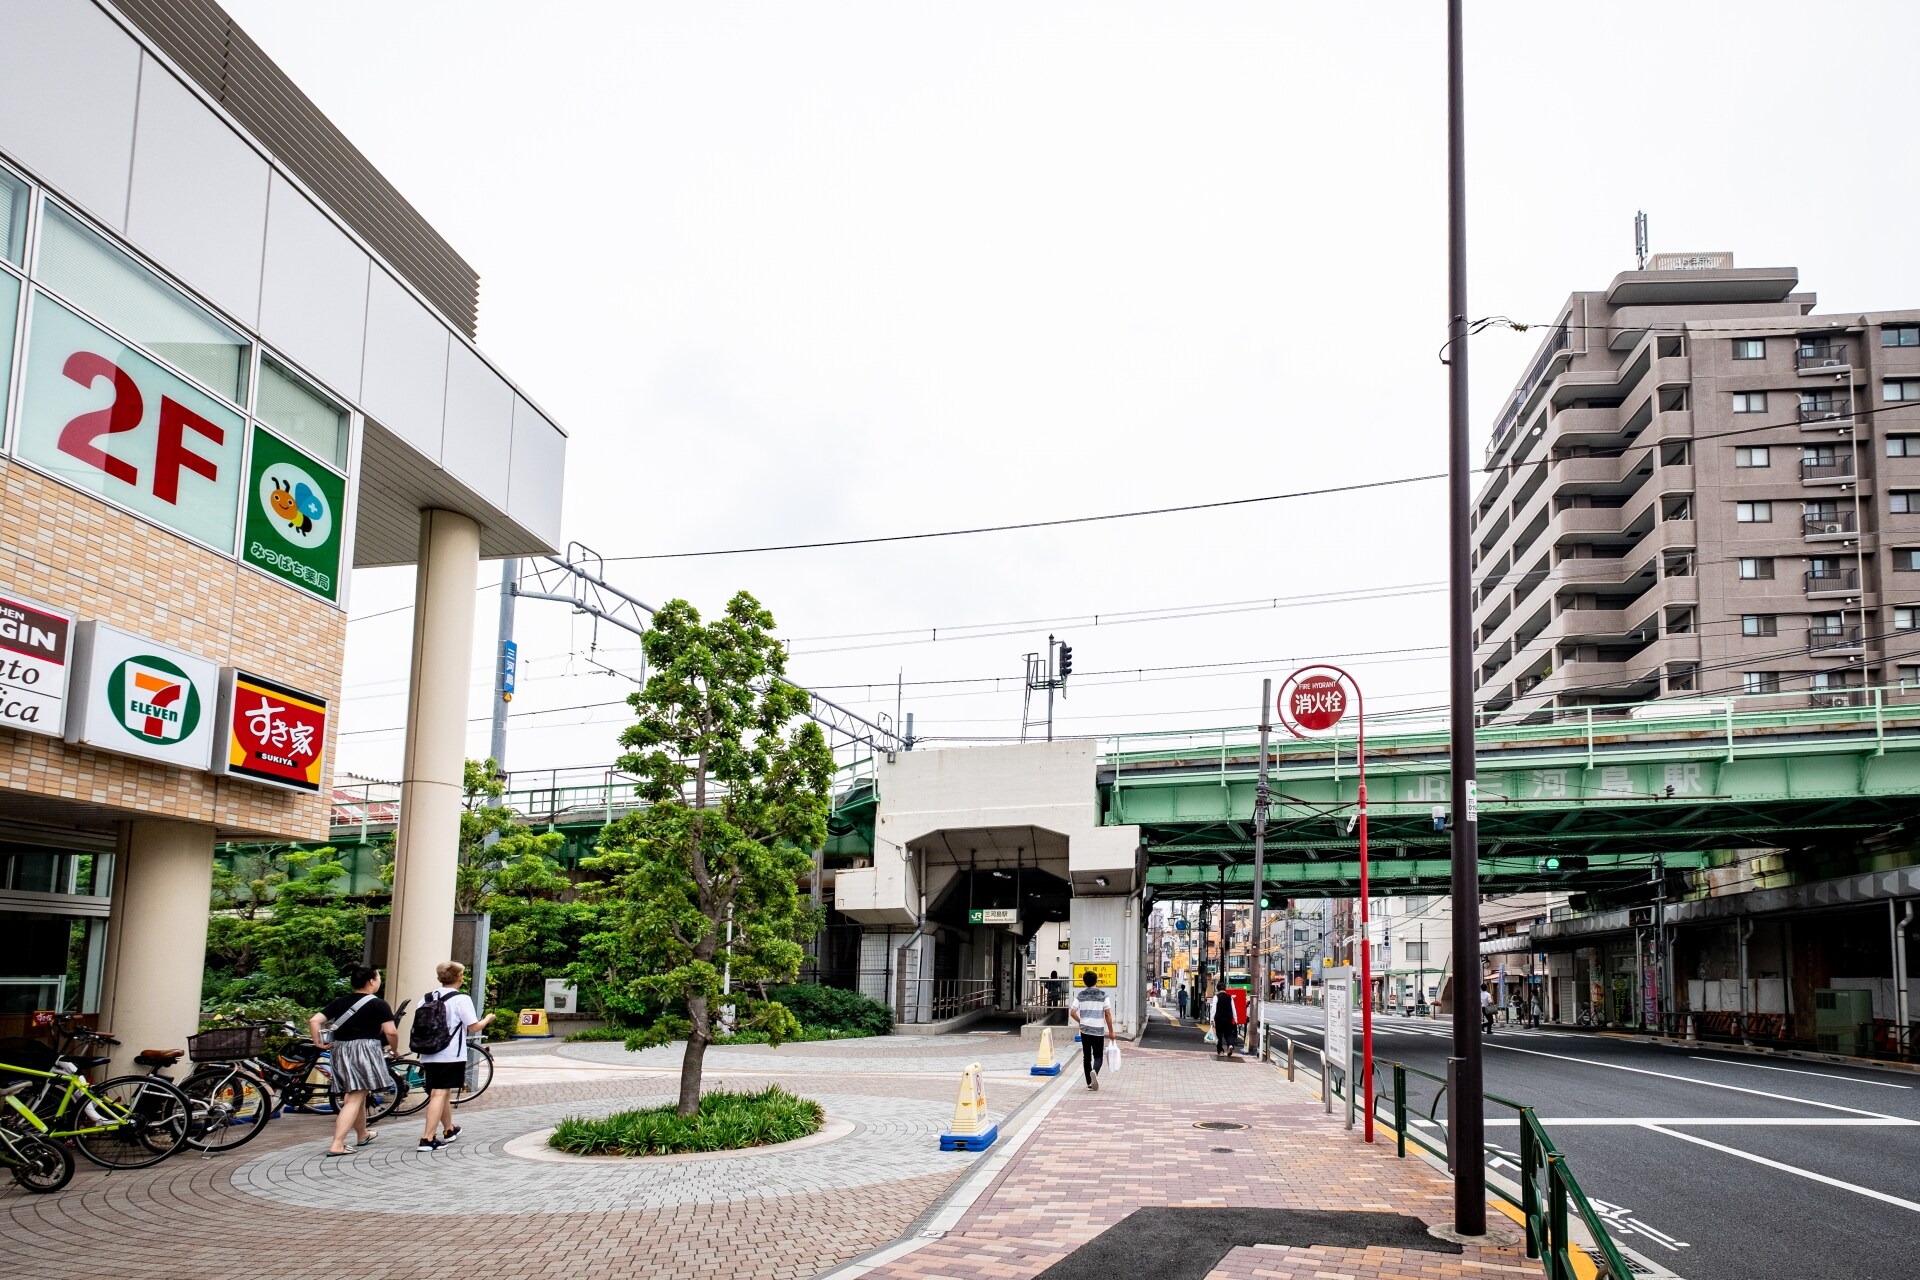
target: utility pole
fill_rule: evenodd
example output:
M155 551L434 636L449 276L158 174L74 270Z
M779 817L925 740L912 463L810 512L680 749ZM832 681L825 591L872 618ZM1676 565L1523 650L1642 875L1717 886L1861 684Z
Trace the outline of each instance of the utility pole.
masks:
M502 775L506 773L506 739L508 707L513 695L517 670L517 649L513 638L519 561L516 557L503 560L498 616L498 643L496 653L496 683L491 726L490 757Z
M1268 767L1270 724L1273 698L1272 680L1263 679L1260 719L1259 742L1260 751L1254 807L1253 875L1249 967L1249 1000L1265 1000L1269 984L1266 970L1263 928L1263 910L1264 856L1269 804ZM1249 1012L1248 1027L1253 1029L1259 1021L1257 1008ZM1255 1045L1264 1044L1263 1039L1255 1039ZM1259 1037L1265 1033L1249 1031Z
M1468 520L1470 497L1468 346L1463 55L1463 0L1448 0L1448 201L1450 709L1452 925L1456 975L1476 977L1470 988L1457 981L1449 1094L1451 1149L1454 1154L1454 1230L1463 1236L1486 1235L1482 1038L1477 996L1479 965L1479 912L1470 539Z

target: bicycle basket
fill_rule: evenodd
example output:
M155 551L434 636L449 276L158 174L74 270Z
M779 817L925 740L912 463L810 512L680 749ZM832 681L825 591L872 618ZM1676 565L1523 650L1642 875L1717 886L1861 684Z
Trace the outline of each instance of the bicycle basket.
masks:
M265 1024L217 1028L188 1037L188 1056L198 1062L247 1059L258 1056L264 1051L269 1029Z

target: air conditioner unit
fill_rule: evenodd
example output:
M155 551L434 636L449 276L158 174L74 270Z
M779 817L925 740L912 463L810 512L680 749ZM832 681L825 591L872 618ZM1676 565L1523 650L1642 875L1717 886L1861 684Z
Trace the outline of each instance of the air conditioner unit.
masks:
M1821 534L1838 534L1846 532L1843 522L1828 522L1821 525L1820 530Z

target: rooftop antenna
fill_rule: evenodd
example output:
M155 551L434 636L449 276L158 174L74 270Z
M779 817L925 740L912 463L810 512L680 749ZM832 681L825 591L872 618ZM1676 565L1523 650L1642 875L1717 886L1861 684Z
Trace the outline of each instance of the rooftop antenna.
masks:
M1643 211L1637 211L1634 219L1635 247L1638 265L1638 269L1643 271L1647 268L1648 252L1648 223L1647 214Z

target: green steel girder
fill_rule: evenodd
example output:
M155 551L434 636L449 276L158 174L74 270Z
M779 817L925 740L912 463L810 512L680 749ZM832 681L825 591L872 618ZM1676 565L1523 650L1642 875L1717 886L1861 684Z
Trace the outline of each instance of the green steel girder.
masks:
M1534 857L1482 856L1480 863L1481 887L1557 887L1585 889L1622 886L1646 881L1653 863L1650 855L1595 854L1585 872L1554 875L1542 874ZM1252 866L1240 863L1229 865L1153 865L1148 868L1148 882L1157 898L1216 897L1223 893L1231 901L1252 897ZM1284 862L1265 866L1262 881L1265 892L1282 896L1339 896L1358 892L1359 872L1358 860L1347 859L1312 863ZM1443 892L1450 879L1450 862L1446 857L1408 859L1389 857L1369 859L1369 891L1373 895L1432 894ZM1710 864L1706 853L1664 854L1663 864L1670 870L1695 870Z

